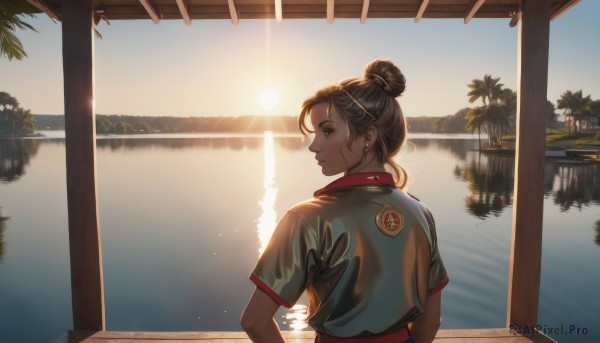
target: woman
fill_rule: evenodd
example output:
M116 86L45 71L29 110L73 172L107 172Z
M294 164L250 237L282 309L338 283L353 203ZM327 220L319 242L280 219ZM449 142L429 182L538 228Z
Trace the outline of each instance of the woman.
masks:
M421 202L403 191L406 185L407 173L391 159L398 153L406 138L406 124L396 98L405 90L405 77L392 62L377 59L366 66L364 77L347 79L338 84L322 88L313 96L304 101L299 119L299 127L303 134L314 133L314 139L309 147L326 176L344 173L343 177L315 192L314 198L293 207L282 218L250 278L257 286L241 318L242 325L253 342L284 342L273 316L280 306L291 307L305 290L309 300L309 324L318 333L315 342L432 342L440 323L441 290L449 281L438 251L435 227L431 214ZM393 172L393 176L385 170L387 165ZM306 122L308 116L311 122L310 129Z

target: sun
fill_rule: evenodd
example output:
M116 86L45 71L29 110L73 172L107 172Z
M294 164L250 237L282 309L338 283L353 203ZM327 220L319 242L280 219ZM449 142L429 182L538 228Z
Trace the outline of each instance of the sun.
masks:
M259 95L258 102L260 106L263 110L272 110L278 105L279 99L278 93L275 90L271 89L263 89L260 93Z

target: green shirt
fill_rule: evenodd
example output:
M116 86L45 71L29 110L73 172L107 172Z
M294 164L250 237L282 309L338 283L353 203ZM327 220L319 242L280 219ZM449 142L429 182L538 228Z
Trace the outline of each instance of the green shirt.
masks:
M315 198L299 204L288 210L277 226L270 241L250 277L255 284L283 306L291 307L306 289L309 301L308 322L315 330L336 337L352 337L385 334L399 330L422 314L427 296L439 291L447 284L448 278L438 250L435 226L432 215L422 203L394 186L390 175L385 173L380 181L363 182L365 178L376 174L353 174L336 181L339 185L322 189Z

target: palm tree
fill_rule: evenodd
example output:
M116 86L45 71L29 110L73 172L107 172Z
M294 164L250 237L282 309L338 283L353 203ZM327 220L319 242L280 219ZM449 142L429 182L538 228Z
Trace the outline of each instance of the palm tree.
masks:
M0 57L6 56L10 60L15 59L20 60L27 56L20 40L16 37L15 32L17 29L24 30L30 30L37 32L33 26L23 21L23 17L35 17L34 13L40 13L40 11L25 0L2 0L0 3Z
M11 127L12 129L11 119L14 112L19 106L18 100L9 94L5 92L0 92L0 135L5 134L9 134Z
M488 136L488 146L492 147L497 147L501 146L501 138L503 134L507 133L510 127L511 117L516 111L516 93L507 88L503 89L503 84L499 83L500 78L494 78L489 75L484 75L483 80L475 79L467 86L471 89L468 94L470 104L476 101L480 98L484 105L470 110L466 117L467 121L466 129L472 133L477 128L479 135L482 125Z
M467 94L469 97L469 102L473 103L480 98L481 98L485 107L493 100L498 98L502 92L502 88L503 84L498 83L501 78L493 78L489 75L485 74L483 80L475 79L467 86L472 90Z
M592 101L591 101L588 106L590 113L597 118L598 122L597 124L600 125L600 99Z
M583 97L582 90L575 92L567 91L561 95L557 102L557 109L564 109L565 123L567 126L569 136L571 133L571 126L573 126L576 132L576 128L572 123L576 117L586 113L588 105L591 103L591 99L590 95Z
M597 220L595 224L595 229L596 233L595 240L596 245L600 246L600 220Z
M499 93L496 103L492 104L495 108L493 112L493 119L496 130L496 144L501 145L501 141L500 139L503 135L508 133L516 113L517 101L517 94L509 88L504 88Z
M6 217L3 217L0 212L0 262L1 262L5 253L5 246L4 233L5 225L6 221L10 218Z
M508 132L508 129L510 125L510 119L511 115L509 107L505 104L500 102L494 102L488 106L486 118L489 126L490 134L490 144L494 147L501 147L501 137Z
M480 137L481 131L481 127L486 125L485 115L487 106L493 93L493 89L498 85L499 78L494 80L490 75L485 74L483 80L477 79L473 79L471 83L467 85L470 89L468 94L470 103L473 103L479 99L483 101L483 106L472 109L466 115L467 122L466 129L472 133L476 128L478 132L478 140L479 148L481 148L481 142Z
M18 107L19 103L17 99L11 96L9 93L5 92L0 92L0 112L6 110L12 110Z
M546 114L547 121L546 126L549 128L557 128L557 116L558 116L554 109L556 109L554 105L551 101L547 101L547 116Z
M22 136L31 134L35 132L34 120L31 114L30 110L25 110L20 107L17 99L4 92L0 92L0 135L17 136Z
M485 122L484 118L485 106L481 106L469 110L466 115L465 118L467 121L466 127L465 125L466 130L472 133L476 130L478 131L478 148L481 149L481 126L483 126Z
M24 136L32 134L35 132L35 124L34 126L35 121L32 116L30 110L25 110L19 107L14 114L15 118L13 126L13 134L17 136Z

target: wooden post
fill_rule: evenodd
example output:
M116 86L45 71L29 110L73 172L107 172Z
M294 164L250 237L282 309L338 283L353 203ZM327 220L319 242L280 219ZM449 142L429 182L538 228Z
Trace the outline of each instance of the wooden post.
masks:
M66 164L71 280L73 319L75 330L105 330L105 317L102 264L96 188L95 129L94 98L93 29L92 0L63 0L62 7L63 20L62 25L66 148Z
M550 7L550 0L522 0L522 10L519 31L518 78L516 173L514 189L512 234L507 315L507 326L516 323L523 325L535 325L537 320L541 263L543 208L543 189L545 146L545 126L546 122Z

